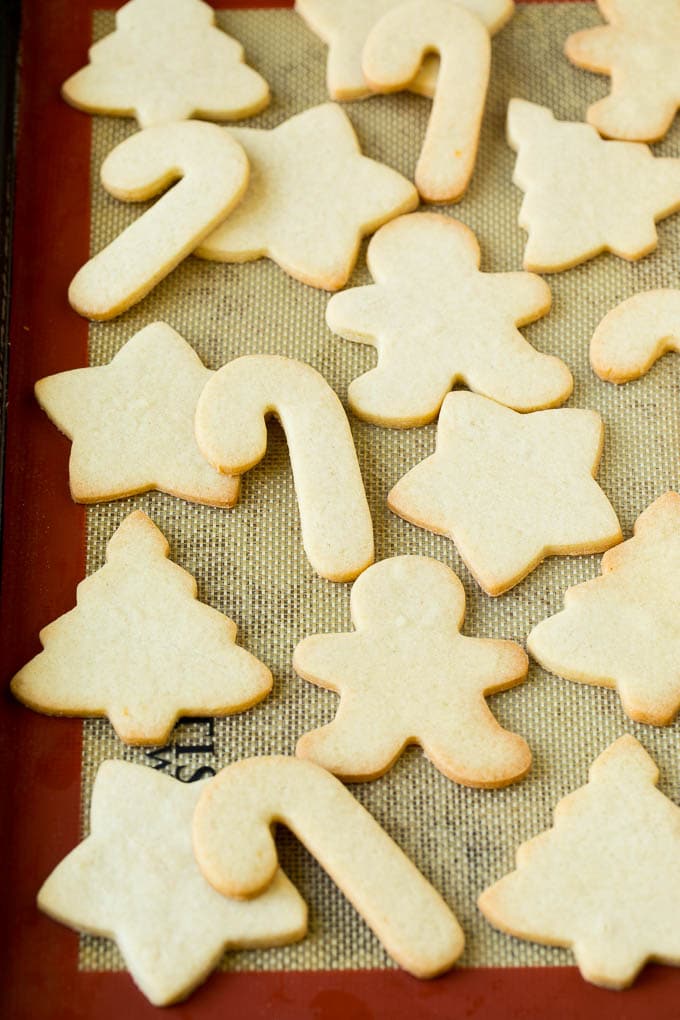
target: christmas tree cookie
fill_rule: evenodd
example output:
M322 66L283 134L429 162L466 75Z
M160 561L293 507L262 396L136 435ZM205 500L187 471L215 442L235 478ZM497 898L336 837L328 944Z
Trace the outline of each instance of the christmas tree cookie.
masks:
M253 656L235 644L236 626L229 618L197 600L197 586L192 576L168 559L169 545L160 531L142 511L134 511L123 522L108 543L106 565L79 584L76 607L44 628L39 635L44 650L19 671L10 683L13 694L28 707L50 715L108 716L119 738L129 744L164 744L179 716L225 715L244 710L266 697L272 686L271 672Z
M192 850L191 827L195 806L211 780L184 784L142 765L110 760L100 766L93 786L89 836L65 857L44 883L38 895L38 907L48 915L76 930L115 939L136 984L154 1005L168 1005L186 997L217 966L225 950L283 945L301 939L307 931L306 905L282 871L278 869L270 886L253 900L241 901L222 896L202 877Z
M418 204L418 195L413 185L394 170L362 155L350 120L338 105L326 104L306 110L270 131L246 128L230 129L230 133L245 149L251 168L250 185L243 201L223 223L201 243L196 253L204 258L229 262L244 262L268 256L298 281L334 292L345 285L357 259L361 238L402 213L412 211Z
M535 659L548 670L568 679L617 689L625 711L634 720L655 725L671 723L680 708L680 635L677 624L680 607L680 495L669 491L646 509L635 524L634 537L606 553L602 560L602 576L566 590L564 611L538 624L529 635L528 648Z
M648 960L680 965L680 809L655 788L660 774L654 762L634 736L624 735L601 754L591 766L588 784L560 801L555 810L553 828L522 845L517 852L517 869L483 892L478 905L488 920L498 929L524 939L572 948L584 979L614 990L628 986Z
M401 4L404 0L344 0L341 4L336 0L296 0L295 8L309 26L329 47L327 69L327 85L331 99L348 100L370 95L371 91L362 70L362 50L372 28L385 14ZM500 30L512 16L514 9L513 0L455 0L456 5L464 8L478 17L492 35ZM439 62L433 55L428 55L414 80L410 84L411 90L432 98L435 92Z
M680 103L680 0L597 0L598 6L608 24L577 32L568 38L565 45L565 54L576 66L612 76L612 89L610 95L590 106L587 115L588 121L603 135L618 139L653 142L662 138L670 127Z
M383 561L369 568L352 587L351 604L355 633L308 637L295 648L293 663L297 673L314 684L340 693L341 699L336 719L324 728L307 733L299 740L295 754L311 760L343 778L362 781L376 778L390 769L408 743L418 743L437 768L450 779L470 786L499 787L520 779L530 768L531 752L522 738L500 727L484 700L486 695L513 687L525 679L528 663L524 651L513 642L470 638L460 634L465 608L464 588L454 573L441 562L423 557L404 556Z
M642 292L634 295L611 310L599 324L591 340L590 351L591 365L598 376L604 380L616 383L624 383L644 375L660 357L669 351L680 351L680 290L670 288Z
M73 441L69 470L71 494L76 502L93 503L157 489L191 501L218 506L234 506L239 496L239 480L214 470L202 456L194 435L194 420L198 398L213 373L206 369L191 346L166 323L158 322L145 327L129 339L108 365L77 369L47 377L35 383L36 398L55 425Z
M512 99L509 105L507 127L509 144L518 154L513 181L526 193L519 213L519 223L529 234L524 256L524 268L540 272L555 272L567 269L607 251L630 260L639 259L656 248L658 239L655 223L680 208L680 159L654 157L647 146L630 142L604 141L590 124L557 122L549 109L520 99Z
M548 556L603 551L621 540L621 531L613 509L594 478L603 447L603 423L595 412L576 409L547 410L522 415L480 396L462 391L447 395L440 413L435 453L408 472L389 493L388 504L391 510L412 523L453 539L460 554L483 589L492 596L506 592Z
M442 214L418 213L400 218L381 228L370 242L366 259L376 284L344 291L330 298L325 316L331 330L346 339L378 347L378 366L349 385L349 405L358 416L376 424L395 427L422 425L435 418L447 392L458 382L505 405L524 412L557 405L568 399L574 382L568 369L558 358L538 353L516 329L548 313L552 294L541 278L525 273L490 274L479 271L480 250L473 232L461 222Z
M140 127L183 120L194 117L217 120L232 120L254 115L269 103L269 89L265 79L245 64L242 45L215 26L215 14L208 4L198 0L130 0L116 13L116 30L90 48L88 65L69 78L62 87L62 95L72 105L87 112L136 117Z

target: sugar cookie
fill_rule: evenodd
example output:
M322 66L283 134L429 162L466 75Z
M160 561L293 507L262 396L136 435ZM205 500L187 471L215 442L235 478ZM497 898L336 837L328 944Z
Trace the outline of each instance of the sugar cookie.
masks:
M237 41L215 27L215 15L209 5L198 0L131 0L116 12L116 30L89 49L89 64L70 77L62 87L62 96L73 106L91 113L136 117L140 127L185 120L193 116L206 119L231 120L253 115L269 103L269 89L265 80L244 63L243 48Z
M608 251L623 258L636 261L656 248L658 240L655 222L680 209L680 159L654 157L647 146L633 143L604 141L590 124L557 122L549 109L520 99L511 99L508 112L508 142L518 153L513 181L526 193L519 213L519 223L529 234L524 256L524 268L540 272L559 272Z
M301 736L295 752L347 780L373 780L390 769L408 743L420 744L428 758L448 778L465 785L485 787L503 786L522 778L530 768L531 752L522 738L500 727L483 698L487 695L516 686L525 679L529 662L523 650L512 641L484 640L460 635L465 609L465 596L462 584L448 566L427 557L401 556L372 565L354 584L351 597L352 619L357 631L347 634L318 635L304 639L294 651L293 666L301 677L341 694L341 702L334 722Z
M603 752L591 766L588 785L563 798L554 809L554 827L520 846L517 853L517 869L483 892L478 904L485 917L498 929L524 939L572 948L583 978L595 984L614 989L627 987L650 958L669 964L680 964L680 868L680 809L655 788L659 775L655 763L632 735L624 735Z
M242 474L259 462L266 452L267 434L264 416L273 413L281 420L287 438L300 515L303 544L311 564L321 576L334 581L352 580L374 560L373 527L350 428L340 401L325 379L309 365L290 359L266 354L241 357L224 366L207 384L199 400L196 417L196 437L204 456L219 470L231 474Z
M489 77L491 49L488 31L478 18L450 0L407 0L383 16L370 31L363 50L362 65L367 82L374 92L391 92L405 88L416 74L425 54L434 50L440 55L440 63L431 114L415 174L415 181L422 199L437 203L458 201L466 190L474 168Z
M568 679L617 689L625 711L635 721L657 725L670 724L680 708L680 636L676 625L680 609L680 495L668 491L644 511L635 524L634 537L606 553L602 560L602 576L567 589L564 611L538 624L529 635L528 646L533 657L548 670Z
M592 411L576 409L547 410L522 415L476 394L457 392L447 395L440 413L435 453L408 472L388 494L389 509L414 524L453 538L459 553L482 588L490 595L499 595L515 585L548 556L600 552L621 541L621 531L613 509L594 478L603 446L603 427L599 415Z
M320 767L299 759L276 756L251 758L226 767L206 786L196 807L193 826L195 854L202 872L214 887L226 895L248 897L259 893L268 886L276 872L277 856L270 826L281 821L301 840L355 907L398 964L418 978L432 977L450 968L463 950L464 934L448 905L374 819L337 779Z
M301 939L307 931L306 904L280 869L269 887L259 896L246 902L221 897L201 875L192 851L191 828L194 807L211 780L184 784L142 765L110 760L100 766L93 786L89 836L63 859L39 890L38 907L52 918L74 929L115 939L137 986L154 1005L168 1005L186 997L218 964L225 949L277 946Z
M102 185L115 197L128 202L150 199L181 177L168 192L79 270L69 286L69 302L78 313L91 319L111 319L140 300L164 278L225 218L245 193L249 176L248 162L241 146L224 130L213 124L188 121L150 127L127 138L108 155L101 167Z
M588 70L611 75L612 89L610 95L590 106L586 118L604 136L631 141L654 142L662 138L669 129L680 104L680 0L597 0L599 9L608 24L572 34L566 41L565 53L573 63Z
M252 168L252 179L244 200L230 217L200 245L196 253L204 258L230 262L249 261L267 256L296 279L311 286L333 291L345 285L355 264L362 237L401 213L410 211L418 205L418 195L412 184L392 169L362 155L352 125L340 106L326 104L304 111L270 131L242 128L228 131L244 147Z
M549 311L552 298L548 286L539 277L525 273L492 274L479 272L480 252L474 233L461 222L439 213L417 213L397 219L379 230L368 246L367 261L376 285L345 290L328 301L326 317L330 329L346 339L378 347L378 366L350 384L348 392L350 407L359 417L377 424L394 427L420 426L434 419L447 392L458 382L517 410L526 411L558 405L569 397L574 383L567 367L559 358L541 354L528 344L515 327L534 321Z
M590 358L593 369L600 378L615 383L624 383L643 376L662 355L669 351L680 351L680 289L660 289L635 294L611 310L599 324L592 338L590 348Z
M205 462L194 437L194 416L200 392L214 373L205 368L192 348L168 325L159 321L144 328L127 341L108 365L77 369L40 379L35 386L36 398L55 425L73 441L69 471L71 494L76 502L90 503L110 500L155 489L192 501L217 506L234 506L239 496L239 478L222 475Z
M327 70L327 84L330 98L344 100L356 99L372 94L362 71L361 54L370 30L385 13L400 5L404 0L343 0L342 5L336 0L296 0L295 8L314 32L329 46ZM483 22L490 33L494 34L506 24L514 12L514 0L456 0L457 4L474 14ZM428 55L416 77L408 86L413 91L432 98L435 91L439 61L434 55Z
M108 543L106 564L78 585L76 607L44 628L39 635L44 650L19 671L11 682L12 693L30 708L51 715L108 716L119 738L129 744L164 744L179 716L225 715L244 710L266 697L272 686L272 674L257 658L235 644L237 627L232 620L198 600L195 578L168 559L169 543L143 511L135 511L125 519Z

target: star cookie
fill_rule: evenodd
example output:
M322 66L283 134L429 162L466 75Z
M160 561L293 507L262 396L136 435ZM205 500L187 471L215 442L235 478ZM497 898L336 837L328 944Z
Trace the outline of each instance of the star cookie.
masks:
M168 559L169 545L161 532L142 511L134 511L123 522L108 542L105 565L78 585L76 607L44 628L39 635L44 650L19 671L10 683L13 694L30 708L50 715L108 716L119 738L129 744L165 744L179 716L224 715L242 711L266 697L272 686L271 672L259 660L235 644L237 627L232 620L198 600L195 578Z
M89 503L111 500L155 489L195 502L230 507L238 501L239 478L222 475L203 459L194 435L194 418L199 396L214 373L205 368L192 348L168 325L158 321L135 334L106 366L82 368L47 377L35 383L36 398L55 425L73 441L69 468L71 494L77 502Z
M242 128L228 130L245 149L251 168L250 185L243 200L218 229L202 242L195 254L218 261L243 262L267 256L300 282L328 290L338 290L346 283L357 259L361 238L395 216L412 210L419 204L415 186L392 169L362 155L352 125L340 106L325 104L302 112L270 131Z
M363 74L361 56L364 44L371 30L384 14L401 4L404 0L343 0L342 5L335 0L296 0L295 8L309 26L329 47L327 70L327 82L329 94L332 99L348 100L370 95L371 91ZM492 35L500 30L514 13L514 0L457 0L457 4L479 17ZM429 55L410 87L414 91L429 97L434 96L439 60Z
M409 555L382 561L366 570L352 588L351 602L354 633L308 637L295 648L293 664L299 675L319 686L341 693L340 707L333 723L301 736L295 752L345 779L361 781L378 778L391 768L407 744L418 743L439 770L450 779L470 786L501 787L527 774L532 756L523 738L504 730L495 720L484 699L486 695L515 686L524 680L529 665L524 651L513 642L470 638L459 633L466 607L463 586L451 569L436 560Z
M593 369L600 378L615 383L624 383L640 377L650 370L653 364L668 351L680 351L680 290L669 288L642 292L634 295L611 310L599 324L592 338L590 348L590 358Z
M516 410L528 411L560 404L569 397L574 382L566 365L558 358L538 353L524 340L516 327L536 320L550 310L551 294L543 279L526 273L480 273L480 250L473 231L458 221L442 214L418 213L400 218L381 228L368 245L367 262L376 284L341 292L328 301L326 316L329 329L346 339L374 345L378 350L378 366L350 384L348 394L350 406L357 416L374 423L394 427L413 427L435 419L446 393L458 382Z
M617 689L625 711L633 720L654 725L670 724L680 708L680 635L676 626L680 608L680 495L669 491L646 509L635 524L634 537L606 553L602 560L602 575L566 590L564 611L538 624L529 635L528 647L533 657L545 668L568 679Z
M680 0L597 0L599 10L609 24L581 31L569 36L565 45L565 54L576 66L612 76L612 89L610 95L590 106L587 113L587 120L603 135L616 139L651 142L660 140L670 128L680 103Z
M215 15L209 5L198 0L130 0L116 13L116 30L90 48L88 65L69 78L62 87L62 96L72 105L87 112L120 116L135 116L141 127L184 120L193 116L217 120L232 120L254 115L269 104L269 89L265 79L245 64L242 45L215 26Z
M680 809L655 788L660 774L654 762L634 736L624 735L603 752L591 765L588 784L560 800L554 812L554 827L520 846L517 852L517 869L483 892L479 900L480 910L495 927L519 938L571 948L584 979L613 990L627 987L648 960L680 965Z
M286 944L303 938L307 929L306 904L280 869L269 887L253 900L241 901L223 897L203 878L194 858L191 835L192 818L196 804L211 780L183 784L145 766L122 761L105 761L99 768L93 787L89 836L62 861L44 883L38 895L38 907L52 918L77 930L115 939L136 984L154 1005L168 1005L186 997L216 967L226 949L266 947Z
M614 510L594 479L603 446L603 425L596 412L577 409L548 410L523 415L472 393L457 392L447 395L440 413L435 453L408 472L388 494L389 509L414 524L453 539L460 554L481 587L490 595L501 595L532 571L547 556L600 552L621 541L621 531Z
M604 141L590 124L557 122L548 108L514 98L508 106L508 142L518 153L513 181L526 193L519 213L519 223L529 234L523 260L524 268L540 272L559 272L608 251L628 260L637 260L656 248L658 240L655 222L680 209L680 159L654 157L647 146L630 142Z

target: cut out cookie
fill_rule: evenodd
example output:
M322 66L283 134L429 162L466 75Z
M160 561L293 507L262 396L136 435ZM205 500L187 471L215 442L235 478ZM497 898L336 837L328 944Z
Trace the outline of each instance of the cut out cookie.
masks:
M499 726L484 699L486 695L516 686L526 677L528 662L525 652L514 642L468 638L459 633L465 613L465 593L456 575L445 564L424 557L402 556L377 563L362 574L352 589L351 606L356 633L310 636L295 648L293 666L302 677L341 695L340 707L333 723L301 736L295 754L311 760L343 778L360 781L375 779L390 769L408 743L418 743L437 768L450 779L470 786L499 787L522 778L530 768L531 752L523 739Z
M204 389L196 412L196 437L204 456L219 470L231 474L242 474L259 462L266 452L267 434L265 416L275 413L286 432L300 516L303 544L310 563L321 576L334 581L352 580L374 560L373 527L350 427L340 401L325 379L310 366L292 359L267 355L252 355L236 359L217 372Z
M458 201L466 190L474 168L489 77L491 50L488 32L478 18L450 0L408 0L383 16L371 30L363 50L362 65L365 76L372 90L378 92L391 92L405 88L414 77L426 53L434 50L441 56L432 110L415 174L415 181L422 199L437 203Z
M392 427L413 427L434 420L446 394L457 382L523 412L557 405L568 399L574 383L566 365L557 358L539 353L526 342L516 327L536 320L550 310L551 291L541 278L524 273L489 274L479 272L480 253L476 238L468 227L446 215L419 212L396 220L380 229L368 246L367 261L376 285L347 290L330 298L325 315L330 329L346 339L378 347L378 366L350 384L348 394L351 410L369 422Z
M523 415L475 394L457 392L447 395L440 413L435 453L408 472L391 491L387 500L391 510L415 525L452 538L460 554L481 587L491 595L501 595L532 571L547 556L600 552L621 541L621 532L614 510L594 479L603 446L603 427L600 417L593 411L570 409L541 411Z
M192 851L191 826L195 805L211 780L184 784L144 766L122 761L106 761L100 766L93 786L89 836L56 867L38 893L38 907L51 917L76 930L115 939L137 986L154 1005L167 1005L185 998L218 964L225 949L268 947L286 944L303 938L307 929L306 904L280 869L269 887L257 898L244 902L220 896L201 875Z
M628 142L604 141L590 124L558 122L547 108L519 99L512 99L508 111L508 142L518 153L513 181L526 193L520 210L519 223L529 234L523 260L524 268L540 272L557 272L571 267L606 251L630 260L639 259L656 248L658 240L655 222L680 209L680 159L654 158L647 146Z
M252 655L235 644L237 627L231 619L198 601L195 578L167 558L170 549L164 536L143 511L134 511L123 522L108 543L106 565L78 585L76 607L44 628L39 635L44 649L11 680L12 694L32 709L51 715L108 716L119 738L129 744L164 744L179 716L225 715L245 710L268 695L273 681L269 669Z
M195 0L132 0L117 11L115 31L91 47L88 54L90 63L68 79L62 87L62 95L72 105L87 112L136 117L140 127L185 120L193 116L206 119L229 120L250 116L265 108L269 101L269 86L260 75L245 64L242 45L215 26L215 16L208 4Z
M196 254L208 259L230 262L244 262L267 256L297 280L321 289L338 290L346 283L357 259L361 238L399 214L413 210L418 204L418 195L412 184L392 169L362 155L352 125L340 106L325 104L302 112L270 131L242 128L228 130L246 150L252 169L250 188L238 209L201 244Z
M194 847L199 866L210 883L225 895L248 897L259 893L269 885L277 869L277 854L270 826L282 821L302 841L358 911L396 962L418 978L432 977L450 968L463 950L464 935L450 908L376 821L334 776L312 763L288 757L258 757L235 763L222 770L203 791L194 815Z
M677 625L680 608L680 495L669 491L653 503L636 521L633 538L606 553L602 561L602 575L566 590L565 610L537 625L528 637L528 647L533 657L548 670L568 679L617 689L626 713L635 721L656 725L671 723L680 708L680 636Z
M55 425L73 441L70 462L70 489L75 501L88 503L110 500L155 489L192 501L217 506L234 506L239 496L239 479L222 475L208 464L200 453L194 434L194 416L200 392L214 373L205 368L192 348L168 325L159 321L140 330L120 349L109 365L72 370L39 380L35 387L36 398Z
M559 801L554 813L554 827L520 846L517 853L517 869L483 892L478 903L483 914L496 927L519 938L571 948L584 979L614 990L630 985L647 960L680 965L680 930L677 920L680 915L680 809L656 789L659 769L633 736L624 735L602 753L591 766L588 784Z
M632 141L654 142L662 138L670 127L680 103L680 1L673 0L597 0L600 11L609 24L577 32L568 38L565 45L565 54L577 66L612 76L612 90L610 95L590 106L586 118L601 134L614 138Z
M152 198L172 184L168 192L80 269L70 284L68 296L72 307L82 315L95 320L113 318L140 300L164 278L225 218L245 193L249 176L249 166L243 149L225 130L212 124L190 121L148 128L127 138L108 155L100 169L103 187L118 199L131 202Z
M363 74L361 56L365 42L372 28L385 13L400 5L404 0L343 0L342 5L336 0L296 0L295 8L309 26L329 47L327 70L327 82L329 94L332 99L348 100L370 95L371 91ZM506 24L514 12L514 0L457 0L458 5L473 13L483 22L490 33L494 34ZM434 95L439 63L436 57L428 56L409 87L414 91L429 97Z
M670 351L680 351L680 290L670 289L660 289L636 294L610 311L597 327L590 344L590 358L593 369L600 378L616 383L624 383L643 376L661 356Z

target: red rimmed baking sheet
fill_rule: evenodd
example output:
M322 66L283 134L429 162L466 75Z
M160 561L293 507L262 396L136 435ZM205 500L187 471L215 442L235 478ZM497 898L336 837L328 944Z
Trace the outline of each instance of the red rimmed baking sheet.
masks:
M5 689L1 705L0 751L4 782L0 799L5 849L0 878L4 907L4 977L0 994L0 1014L9 1018L99 1018L158 1015L124 973L79 972L77 936L37 912L34 895L45 877L80 838L81 722L62 720L57 724L14 703L6 689L10 676L39 649L39 628L72 607L76 585L85 574L85 511L71 502L67 488L69 444L47 421L31 396L37 377L87 364L87 323L67 306L67 284L89 255L90 118L69 108L59 97L60 83L82 63L91 38L92 11L113 5L87 0L24 0L10 349L1 607L2 666ZM420 982L399 971L217 973L183 1005L169 1008L168 1015L206 1018L227 1015L297 1020L304 1018L435 1017L568 1017L667 1018L679 1016L680 973L670 968L648 967L629 992L611 993L586 985L575 968L535 968L459 968L433 982ZM283 7L290 3L217 4L216 6Z

